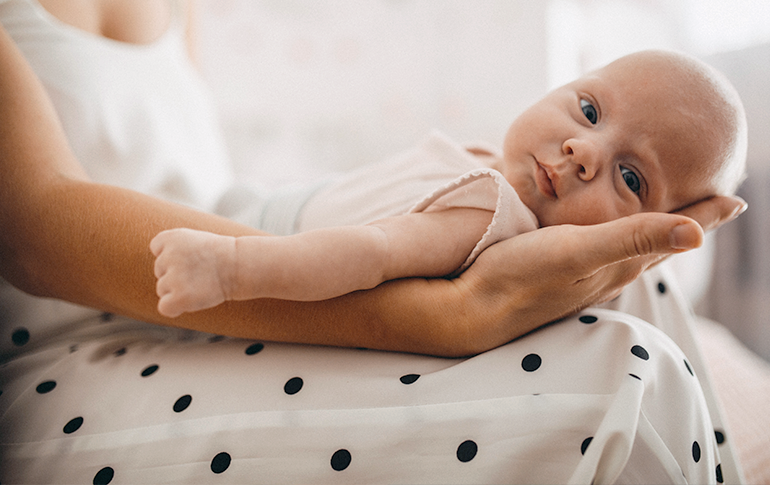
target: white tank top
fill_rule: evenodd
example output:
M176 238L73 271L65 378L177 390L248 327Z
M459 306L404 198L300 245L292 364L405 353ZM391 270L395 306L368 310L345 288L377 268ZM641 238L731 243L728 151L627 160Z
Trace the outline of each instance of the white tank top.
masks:
M44 85L53 101L75 154L94 181L121 186L210 211L221 193L231 184L233 177L208 93L190 62L186 51L183 14L176 5L169 29L161 38L151 44L139 45L110 40L81 30L59 21L34 0L0 0L0 20Z
M44 85L53 101L75 154L91 178L97 182L121 186L205 210L212 210L221 194L231 185L233 178L222 137L218 130L213 107L205 86L189 61L185 43L184 21L181 9L174 3L174 15L166 33L152 44L138 45L110 40L78 29L61 22L34 0L0 0L0 20ZM74 330L83 318L92 315L94 311L56 300L32 297L19 291L0 278L0 360L62 333Z

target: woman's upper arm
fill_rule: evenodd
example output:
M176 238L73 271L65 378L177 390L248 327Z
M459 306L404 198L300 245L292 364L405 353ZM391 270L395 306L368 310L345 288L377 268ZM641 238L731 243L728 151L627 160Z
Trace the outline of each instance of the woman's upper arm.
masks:
M15 178L14 183L24 182L33 184L45 175L58 174L81 179L87 179L87 175L72 153L60 126L56 112L40 82L4 29L0 26L0 66L3 74L0 78L0 109L5 120L0 125L0 169L5 174L12 174ZM7 176L2 178L4 203L12 202L6 196L11 188Z
M57 116L43 88L7 33L0 27L0 93L0 113L3 117L0 127L0 230L0 255L3 271L2 275L12 281L18 279L29 288L38 287L31 281L24 281L25 269L35 262L34 252L45 240L45 234L37 233L33 223L37 210L45 209L47 190L50 184L64 179L87 180L85 172L72 153L59 125Z

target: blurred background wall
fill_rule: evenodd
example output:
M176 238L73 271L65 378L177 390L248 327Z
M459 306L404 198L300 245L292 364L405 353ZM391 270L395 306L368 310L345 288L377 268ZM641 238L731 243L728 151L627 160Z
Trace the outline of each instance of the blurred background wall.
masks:
M245 182L269 185L300 183L383 159L415 143L433 129L440 129L459 141L484 141L499 145L512 119L547 91L627 53L651 47L683 50L708 60L732 79L746 104L749 121L749 178L740 191L751 207L739 220L710 236L705 247L673 261L697 312L723 323L755 351L770 361L770 90L770 1L760 0L200 0L199 61L205 77L215 94L234 165Z

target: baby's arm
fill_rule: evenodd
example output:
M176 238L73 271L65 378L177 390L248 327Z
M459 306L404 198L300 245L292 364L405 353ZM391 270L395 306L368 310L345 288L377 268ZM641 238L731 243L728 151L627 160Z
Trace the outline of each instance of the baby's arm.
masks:
M151 243L151 249L156 256L155 273L158 278L159 312L171 316L212 307L227 300L246 300L258 298L275 298L287 300L312 301L333 298L353 291L372 288L387 280L414 276L435 277L451 273L463 263L485 231L494 214L487 210L454 208L439 212L410 214L381 220L365 226L347 226L321 229L285 237L253 236L234 238L185 229L176 229L160 233Z

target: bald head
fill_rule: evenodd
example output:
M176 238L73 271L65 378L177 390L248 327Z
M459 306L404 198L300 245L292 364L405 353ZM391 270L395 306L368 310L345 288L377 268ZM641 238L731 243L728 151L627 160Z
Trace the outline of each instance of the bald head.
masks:
M743 177L746 157L746 124L741 102L729 82L712 68L693 58L670 52L648 51L632 54L552 91L516 118L506 134L501 171L542 225L571 224L596 224L639 212L672 212L709 197L733 194Z
M690 130L701 130L709 141L708 154L701 164L702 182L711 185L715 194L724 195L733 195L745 176L747 141L747 129L744 107L735 89L725 76L712 67L696 58L685 54L667 51L642 51L625 56L598 70L608 72L633 70L640 83L640 89L644 89L643 83L665 92L667 109L676 109L688 112L688 119L696 121Z

